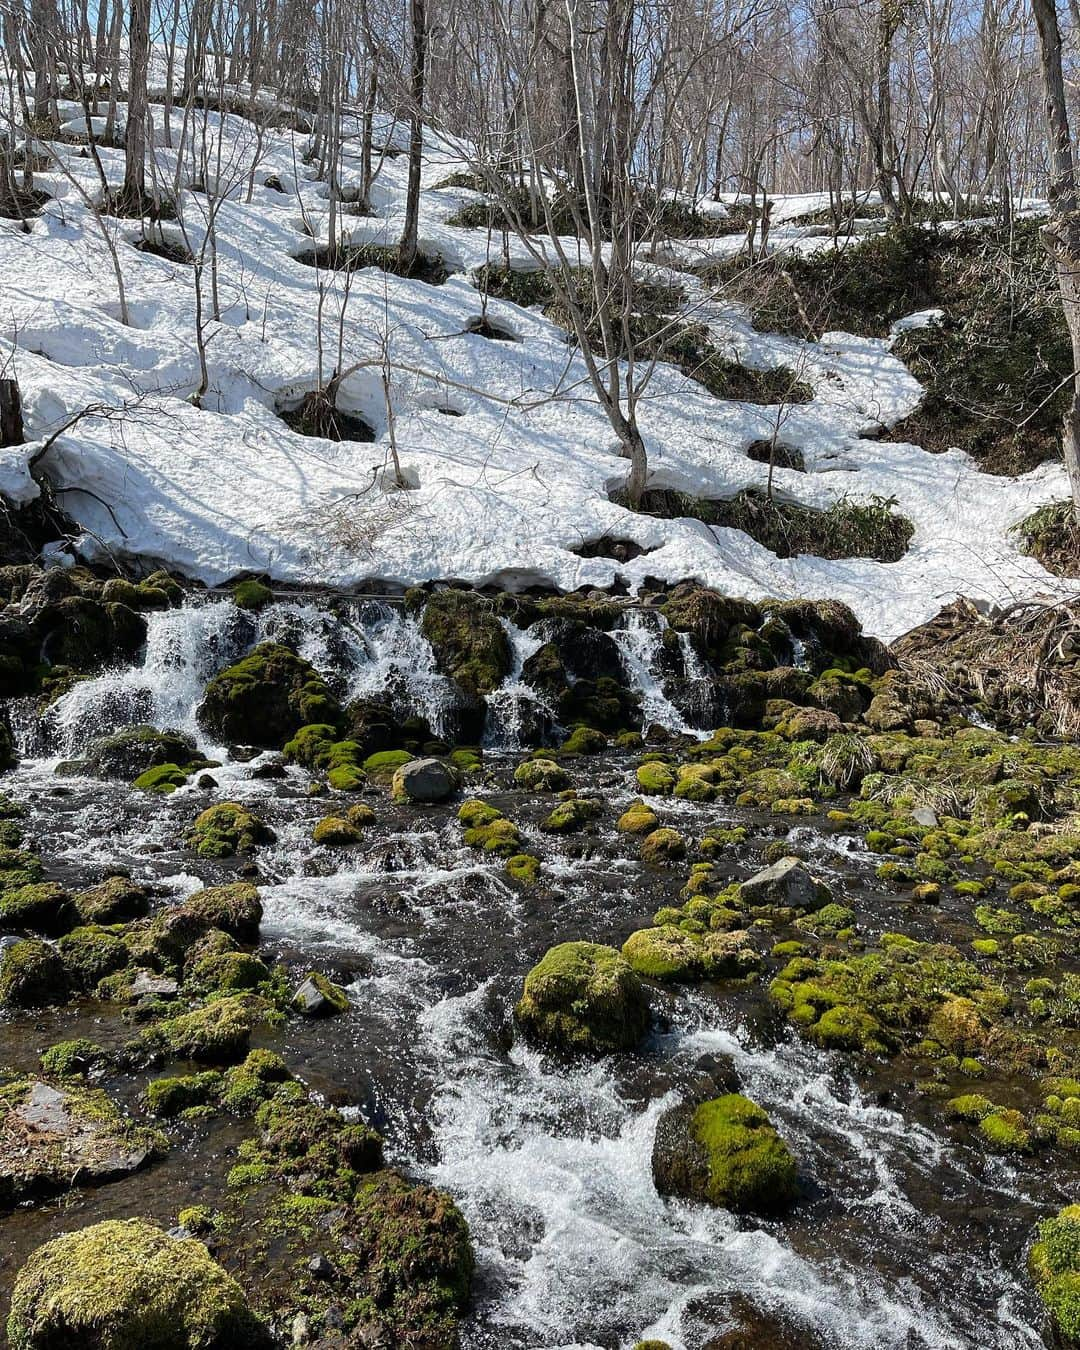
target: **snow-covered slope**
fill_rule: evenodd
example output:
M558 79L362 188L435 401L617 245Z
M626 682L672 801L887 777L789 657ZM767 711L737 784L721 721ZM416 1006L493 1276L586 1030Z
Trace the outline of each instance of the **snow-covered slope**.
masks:
M859 433L896 422L917 406L920 388L883 342L830 333L819 345L757 334L741 312L689 287L689 305L717 341L756 366L788 365L816 391L812 403L780 409L720 401L670 366L658 370L640 411L654 485L720 498L765 480L768 468L746 457L749 444L774 432L803 451L809 473L777 470L779 493L821 507L846 494L890 496L917 527L908 554L896 564L776 557L741 532L629 513L608 499L627 474L613 434L561 332L537 313L492 300L487 315L521 340L498 343L464 331L482 309L469 272L500 252L501 241L444 223L468 194L433 187L461 164L448 144L433 136L428 147L420 233L423 247L442 253L454 273L442 287L404 281L372 268L352 275L342 327L344 365L362 364L345 380L339 402L377 428L375 443L336 443L295 435L275 413L277 399L301 394L318 383L319 272L294 260L326 226L326 185L304 177L302 136L269 134L250 203L243 183L217 219L221 321L209 326L210 389L200 409L187 401L199 382L192 269L136 250L137 222L111 221L123 267L131 325L122 325L111 258L92 216L62 173L40 176L54 197L28 233L0 220L3 340L15 340L29 433L40 443L85 407L97 408L58 436L42 461L67 511L85 528L82 551L147 555L212 584L249 569L287 580L347 586L374 578L404 584L442 577L513 586L545 581L563 588L691 577L736 595L834 597L850 602L870 632L889 639L928 617L957 593L996 602L1063 586L1012 547L1008 527L1065 490L1064 474L1048 467L1018 480L984 476L964 454L930 455L915 446L863 439ZM376 218L348 220L353 240L395 242L402 224L405 157L386 161L375 187ZM333 369L346 277L323 273L324 376ZM388 360L396 442L412 491L387 490L389 442L381 373ZM25 448L0 452L0 489L19 500L33 494ZM606 535L634 541L648 551L630 563L578 556L573 550ZM224 162L239 165L252 138L249 123L225 118ZM189 235L198 242L207 198L187 193L183 210ZM91 193L97 189L92 163L69 146L65 162ZM123 176L120 152L100 152L114 181ZM722 251L738 241L709 240L679 250ZM159 174L169 181L175 152L158 149ZM287 191L262 186L275 173Z

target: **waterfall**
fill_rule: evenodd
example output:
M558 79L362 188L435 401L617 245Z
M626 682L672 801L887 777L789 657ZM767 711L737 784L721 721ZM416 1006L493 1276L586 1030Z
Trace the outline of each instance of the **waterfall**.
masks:
M557 720L548 702L522 678L524 664L545 642L541 625L536 625L534 630L522 630L503 617L500 621L507 634L513 657L512 668L502 684L488 696L487 739L492 748L517 749L537 738L537 730L555 725Z
M244 653L256 632L251 617L230 603L189 599L180 608L154 612L147 615L147 638L142 664L108 671L77 683L49 709L46 718L49 737L61 755L78 755L95 737L144 722L197 735L195 713L209 678Z
M357 632L360 636L363 658L352 673L348 686L348 698L389 697L400 717L422 714L436 736L448 736L451 731L451 717L458 697L453 683L438 670L432 648L421 632L419 617L382 602L364 601L356 606Z
M611 632L611 636L618 647L625 671L640 695L643 730L656 723L676 733L697 734L668 696L663 687L662 660L664 653L663 636L668 626L664 616L653 610L632 609L627 611L624 626Z

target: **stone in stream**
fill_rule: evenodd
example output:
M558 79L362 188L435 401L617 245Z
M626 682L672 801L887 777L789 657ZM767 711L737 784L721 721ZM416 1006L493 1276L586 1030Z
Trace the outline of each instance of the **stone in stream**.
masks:
M249 1307L243 1290L213 1259L200 1241L172 1237L155 1225L142 1219L105 1221L59 1236L33 1252L15 1279L7 1331L12 1350L54 1350L62 1345L83 1350L230 1350L263 1350L274 1342Z
M777 907L813 911L827 903L831 897L828 888L814 878L800 859L788 855L742 883L740 887L741 897L751 905Z
M796 1164L762 1107L736 1092L697 1104L683 1104L665 1113L658 1122L652 1157L653 1178L660 1194L707 1202L739 1213L776 1213L789 1207L797 1193Z
M305 979L293 995L292 1006L304 1015L313 1018L319 1018L341 1013L347 1011L350 1005L345 991L319 972L311 972Z
M87 1088L57 1087L37 1079L21 1079L7 1085L0 1092L3 1121L0 1130L0 1200L11 1203L29 1194L62 1190L76 1184L90 1185L105 1182L135 1171L165 1150L161 1136L128 1123L103 1091Z
M0 1006L29 1008L48 1006L66 1001L69 995L68 979L63 961L55 949L46 942L28 939L12 943L4 947L0 953Z
M411 760L395 771L392 782L392 795L397 802L407 800L422 803L437 803L447 800L458 788L458 778L453 768L435 756Z
M1038 1235L1028 1257L1028 1268L1037 1292L1048 1316L1055 1346L1063 1350L1080 1350L1080 1205L1065 1206L1056 1216L1044 1220L1039 1224Z
M569 942L551 948L525 978L522 998L515 1007L516 1020L527 1038L551 1050L564 1053L600 1054L636 1048L648 1028L650 1016L648 993L627 961L612 947L586 942Z

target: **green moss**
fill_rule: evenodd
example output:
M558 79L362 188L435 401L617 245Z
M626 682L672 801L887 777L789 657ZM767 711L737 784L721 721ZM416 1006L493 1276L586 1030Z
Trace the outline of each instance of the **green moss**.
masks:
M949 1117L971 1123L978 1123L995 1109L993 1103L983 1095L976 1093L967 1093L952 1098L945 1103L945 1113Z
M317 844L329 847L341 847L356 844L363 838L361 829L350 823L344 816L330 815L319 819L312 831L312 840Z
M978 1125L979 1134L990 1148L1000 1152L1025 1154L1032 1151L1032 1140L1023 1116L1019 1111L1002 1108L997 1108L981 1118Z
M231 1068L225 1073L220 1098L222 1108L237 1116L249 1115L255 1112L262 1103L275 1095L283 1085L292 1081L292 1076L280 1055L265 1049L251 1050L242 1063Z
M274 643L262 643L237 663L212 678L208 684L197 713L201 725L225 742L276 748L305 726L318 723L337 725L341 709L326 684L310 664L287 647Z
M514 779L527 791L561 791L569 785L569 776L563 768L553 760L538 758L524 761L515 768Z
M662 827L652 831L641 840L640 855L642 862L652 866L679 860L684 857L686 852L686 841L678 831L667 827Z
M264 1021L269 1010L264 1001L251 995L240 994L221 999L196 1010L163 1020L144 1029L127 1047L136 1060L155 1062L170 1058L213 1064L229 1063L246 1053L253 1028Z
M511 671L513 660L508 637L490 602L475 593L449 589L433 593L424 607L420 630L431 645L439 665L470 696L484 696L497 688Z
M553 1050L569 1053L599 1054L636 1047L647 1029L649 1018L648 995L628 963L614 948L586 942L570 942L551 948L525 978L522 998L515 1007L515 1017L527 1037Z
M414 756L406 750L387 750L373 753L364 760L363 769L369 778L383 786L389 786L397 770L412 761Z
M593 798L580 798L574 797L561 801L541 823L540 829L548 833L565 833L576 832L601 814L601 804Z
M367 776L362 769L354 765L349 764L335 766L327 772L327 783L333 790L341 792L352 792L359 791L368 781Z
M196 942L185 955L184 978L185 992L205 995L242 992L261 989L271 981L271 972L264 962L252 953L242 950L233 938L221 931L212 930Z
M87 1038L77 1038L59 1042L50 1047L41 1056L40 1064L43 1074L59 1077L81 1077L107 1065L111 1059L111 1052Z
M659 819L655 812L639 798L631 803L627 809L619 818L616 825L617 830L622 833L645 835L649 834L659 826Z
M235 585L232 593L234 602L239 608L251 611L259 611L274 600L272 589L257 580L250 579L239 582Z
M62 932L77 915L66 891L56 883L38 882L0 891L0 922L10 928L30 928L47 933Z
M208 1071L192 1075L155 1078L148 1083L144 1093L144 1100L148 1111L153 1115L166 1118L178 1116L194 1107L204 1106L216 1102L220 1096L223 1080L221 1074L215 1071Z
M242 804L224 801L208 808L197 817L186 837L186 843L202 857L222 858L253 853L261 844L273 842L276 836L256 814Z
M574 728L569 737L565 740L560 748L560 754L572 756L581 755L591 755L603 753L607 746L607 738L602 732L590 727L582 725Z
M139 790L156 794L169 794L186 785L190 775L189 771L173 763L165 763L150 768L134 779L132 786Z
M65 1002L69 993L68 980L64 965L56 951L46 943L34 939L15 942L0 953L0 1006L17 1007L38 1007Z
M263 1350L271 1341L249 1308L240 1286L219 1267L199 1241L173 1239L149 1222L138 1220L108 1220L56 1238L34 1251L16 1277L7 1328L11 1350L49 1350L62 1344L96 1346L104 1350L136 1350L141 1347L197 1346L207 1350Z
M118 929L91 925L75 928L59 940L58 950L68 976L73 986L89 993L93 991L101 980L126 966L131 958L128 948Z
M1073 1350L1080 1342L1080 1205L1070 1205L1061 1210L1055 1217L1041 1221L1038 1228L1038 1236L1029 1256L1029 1269L1054 1331L1061 1341L1064 1350Z
M171 914L175 927L186 931L192 939L214 928L219 929L240 942L251 945L257 941L262 914L262 906L257 887L248 882L239 881L198 891Z
M474 828L488 825L502 817L502 812L491 804L479 799L469 799L461 804L457 813L457 820L467 828Z
M533 883L537 880L541 866L540 860L531 854L519 853L508 858L505 865L505 869L508 875L516 882L527 885Z
M647 761L639 766L636 772L636 782L640 790L649 795L663 795L673 792L677 780L675 771L668 765L659 761Z
M512 821L501 816L486 823L464 830L464 841L467 846L487 853L510 857L519 849L521 842L520 832Z
M742 1094L729 1094L700 1104L695 1110L690 1125L691 1134L706 1153L708 1174L705 1196L711 1203L738 1212L774 1212L789 1205L797 1194L796 1165L790 1151L777 1134L764 1110Z

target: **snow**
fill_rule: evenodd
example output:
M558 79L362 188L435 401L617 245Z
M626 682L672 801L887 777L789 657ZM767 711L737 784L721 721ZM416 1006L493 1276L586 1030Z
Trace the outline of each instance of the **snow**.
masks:
M990 604L1069 588L1016 551L1008 527L1067 490L1063 471L1049 466L1016 480L980 474L968 456L865 438L912 412L921 388L884 342L831 332L816 344L755 332L742 309L716 300L685 276L688 317L706 324L715 343L756 367L788 366L815 390L810 404L767 407L720 401L672 367L659 366L640 405L653 485L720 498L765 481L768 469L745 455L751 442L775 435L803 451L808 472L775 471L778 495L823 508L844 495L889 497L917 526L908 554L898 563L777 557L739 531L630 513L608 499L627 474L616 440L564 335L538 313L492 299L487 316L520 340L496 343L465 331L482 306L468 273L502 253L502 240L446 223L467 192L431 189L464 164L452 144L433 135L427 145L420 229L422 248L442 253L455 274L438 288L369 269L352 275L342 329L346 376L338 403L375 427L375 443L336 443L294 434L274 412L278 399L296 401L319 382L316 314L324 285L324 378L333 370L346 279L294 261L328 228L326 189L301 162L306 138L288 131L268 133L246 202L252 130L242 118L210 116L212 127L224 124L221 181L236 185L217 218L221 320L208 326L210 388L199 409L188 400L199 382L191 267L136 251L138 222L107 221L122 261L131 324L123 325L110 255L90 211L62 172L39 176L55 198L25 234L16 222L0 221L3 356L14 335L30 445L0 452L0 491L22 503L36 490L26 470L30 453L84 407L97 408L58 436L39 465L84 533L77 546L85 556L125 554L164 563L211 585L250 570L288 581L348 587L369 581L406 585L438 577L515 586L546 582L564 589L687 577L749 598L834 596L851 604L868 630L888 640L925 619L960 592ZM353 241L395 243L402 225L406 161L386 160L373 192L374 218L344 217ZM809 249L830 244L797 222L816 202L804 197L774 210L773 244ZM649 551L630 563L577 556L573 549L605 535L632 540ZM382 370L388 358L395 443L411 490L393 490ZM742 246L739 235L671 245L671 259L715 256ZM187 191L183 224L196 254L205 235L207 198ZM67 171L92 195L99 192L93 162L60 145ZM155 107L158 175L167 184L175 171L175 152L162 148L161 107ZM100 150L111 183L122 178L122 153ZM510 242L514 266L536 265L523 244ZM359 182L359 144L355 144L343 182ZM272 173L291 191L283 194L262 185ZM182 240L179 224L167 224L166 239Z

